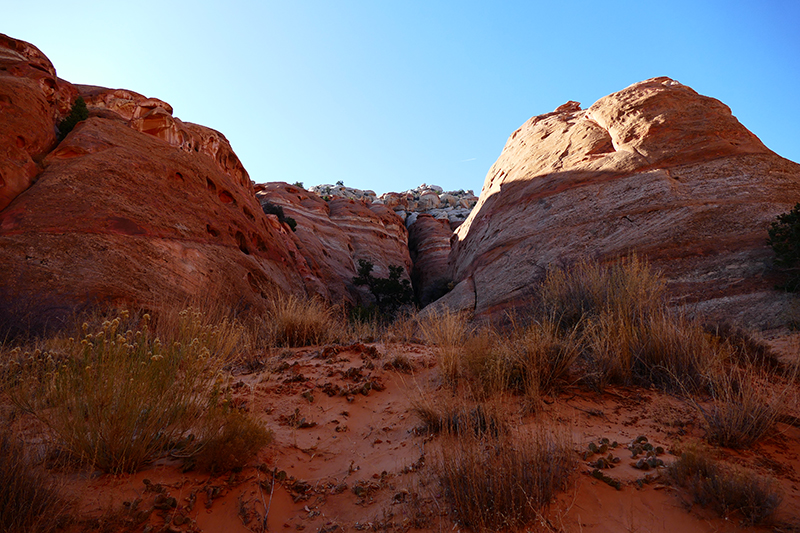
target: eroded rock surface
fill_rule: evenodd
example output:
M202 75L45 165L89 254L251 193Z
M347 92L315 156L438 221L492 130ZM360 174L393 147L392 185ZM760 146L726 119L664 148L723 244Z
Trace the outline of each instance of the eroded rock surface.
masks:
M308 283L318 285L320 292L327 290L333 302L365 303L369 300L365 288L353 286L352 280L356 275L358 260L363 259L372 262L374 266L373 274L378 277L388 277L390 266L401 266L407 272L412 271L408 247L408 234L402 220L392 210L381 204L372 202L367 198L350 198L342 196L330 196L327 201L315 193L287 183L275 182L257 186L259 198L263 204L269 202L282 207L286 217L292 217L297 223L296 230L291 236L308 267L302 274Z
M586 111L573 101L554 112L532 118L511 135L503 151L487 175L478 204L464 224L457 228L450 257L450 274L458 284L441 302L456 308L474 309L478 314L496 314L510 307L531 303L531 288L551 265L567 263L583 256L607 260L633 251L647 258L668 278L675 299L718 320L742 320L752 325L769 326L785 323L786 298L773 290L772 253L766 244L767 228L777 214L788 211L800 198L800 166L771 152L733 116L727 106L668 78L656 78L636 84L599 100Z
M449 290L448 259L450 251L450 240L453 234L447 219L438 219L428 214L417 215L416 221L409 228L409 248L413 264L412 279L417 299L420 305L424 306L437 299Z
M35 327L64 318L74 310L95 304L181 305L195 298L240 308L259 307L272 290L330 297L326 286L306 275L308 269L288 227L262 211L247 174L222 133L179 120L167 103L129 91L77 85L58 79L50 62L34 46L0 35L0 148L6 156L0 159L0 271L0 322ZM68 112L78 94L85 98L90 116L57 144L56 125Z

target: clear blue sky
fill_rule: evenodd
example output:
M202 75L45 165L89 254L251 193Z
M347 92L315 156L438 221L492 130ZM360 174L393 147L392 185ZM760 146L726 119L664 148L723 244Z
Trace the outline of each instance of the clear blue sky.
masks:
M303 181L306 186L343 180L346 185L383 192L405 190L426 181L448 189L479 188L509 135L531 116L551 111L568 100L579 100L585 108L603 96L650 77L669 76L729 105L739 120L781 156L800 162L797 98L800 91L800 0L542 1L302 1L192 1L84 2L2 0L0 32L34 43L51 59L61 77L72 82L128 89L170 102L179 118L220 130L230 141L254 181Z

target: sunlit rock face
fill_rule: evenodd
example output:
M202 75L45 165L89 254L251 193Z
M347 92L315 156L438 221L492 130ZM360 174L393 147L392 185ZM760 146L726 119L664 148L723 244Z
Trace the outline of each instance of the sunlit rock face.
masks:
M272 291L328 295L327 290L305 274L308 269L288 227L262 211L247 174L224 136L214 130L178 120L167 103L128 91L70 84L57 78L50 62L34 46L0 35L0 168L0 271L0 322L34 326L56 322L78 309L97 304L174 305L201 299L236 308L259 308ZM65 117L78 94L86 100L90 115L58 144L55 126Z
M315 287L333 302L358 303L367 303L369 299L365 288L352 285L360 259L370 261L374 266L373 274L379 277L388 277L390 266L401 266L407 279L411 270L408 244L408 234L402 219L386 206L361 195L352 197L324 195L327 200L315 193L287 183L276 182L257 186L257 194L263 205L269 203L281 206L285 216L293 218L297 223L295 232L291 236L307 268L302 273L307 285Z
M61 115L69 111L70 101L76 92L67 84L59 83L53 65L35 46L0 34L0 209L4 208L17 196L29 187L41 170L41 160L56 143L56 125Z
M603 261L634 252L645 257L668 278L674 299L713 319L742 321L766 327L785 323L786 297L773 290L776 279L771 267L772 252L766 244L767 228L777 214L788 211L800 198L800 166L771 152L731 114L729 107L667 77L643 81L603 98L585 110L572 101L552 113L533 117L512 134L497 161L489 170L478 203L464 223L456 229L449 261L450 274L458 285L441 303L490 315L533 303L533 288L548 268L586 257Z

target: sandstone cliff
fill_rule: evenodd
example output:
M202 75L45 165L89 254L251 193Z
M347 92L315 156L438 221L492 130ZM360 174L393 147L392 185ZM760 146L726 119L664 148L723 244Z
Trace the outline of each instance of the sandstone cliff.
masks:
M633 252L646 256L668 278L674 299L719 320L735 319L766 327L785 323L786 299L772 289L771 251L766 245L766 230L776 215L790 209L800 198L800 165L777 156L736 120L727 106L668 78L656 78L636 84L600 100L584 111L573 101L548 114L533 117L512 134L496 163L489 170L476 208L456 232L450 257L450 274L458 284L441 302L452 307L473 309L479 314L496 314L507 308L531 303L533 285L551 265L567 263L582 256L605 260Z
M316 194L296 186L278 182L256 186L258 196L262 203L268 202L281 206L286 216L296 219L296 231L290 235L300 253L305 259L306 270L302 273L307 282L318 286L318 291L328 290L330 299L335 302L366 303L370 301L365 288L353 286L352 280L356 273L358 260L364 259L373 263L375 277L388 277L390 266L401 266L407 273L411 271L411 262L408 246L408 234L401 218L382 204L370 202L368 198L349 198L341 196L333 196L327 201Z
M332 232L311 247L274 216L264 214L246 171L222 133L174 118L170 104L132 91L71 84L58 78L50 61L32 45L0 35L0 153L8 154L0 159L0 324L39 326L68 316L72 311L101 303L155 306L203 298L239 308L260 307L269 292L280 291L319 296L334 301L355 299L349 283L355 271L353 261L361 257L373 259L379 270L386 262L410 269L406 231L401 219L383 206L369 207L342 200L320 207L321 199L307 199L306 227L301 226L300 236L320 228L311 222L324 210ZM57 127L79 94L86 101L90 115L58 144Z

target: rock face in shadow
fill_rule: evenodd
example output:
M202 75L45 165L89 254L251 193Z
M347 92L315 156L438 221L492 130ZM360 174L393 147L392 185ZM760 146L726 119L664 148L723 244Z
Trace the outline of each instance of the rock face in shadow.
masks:
M363 259L372 262L374 266L373 274L377 277L388 277L390 266L401 266L407 272L411 272L411 262L408 246L408 234L402 219L384 205L366 200L332 196L328 202L313 192L286 183L276 182L257 186L257 194L262 204L272 203L281 207L286 217L291 217L297 222L296 231L290 235L304 261L305 269L301 272L307 285L314 286L321 295L327 291L328 298L335 303L367 303L369 299L365 288L353 285L352 280L356 275L358 260Z
M448 219L438 219L428 214L420 214L409 228L409 248L413 265L412 278L416 296L421 306L425 306L440 297L449 290L448 261L450 250L450 240L453 234Z
M456 288L440 302L456 309L471 309L482 315L496 315L506 309L533 304L533 288L551 265L562 265L583 257L607 260L634 252L645 257L668 278L674 301L686 304L716 320L738 320L764 327L785 323L786 296L772 290L777 280L771 268L772 252L766 244L767 228L778 214L788 211L800 198L800 166L771 152L732 115L728 107L668 78L656 78L636 84L599 100L586 111L573 101L548 114L533 117L511 135L503 151L487 175L479 201L469 218L456 230L449 262Z

